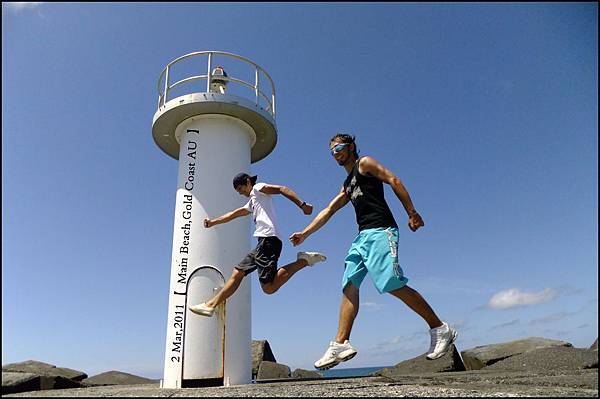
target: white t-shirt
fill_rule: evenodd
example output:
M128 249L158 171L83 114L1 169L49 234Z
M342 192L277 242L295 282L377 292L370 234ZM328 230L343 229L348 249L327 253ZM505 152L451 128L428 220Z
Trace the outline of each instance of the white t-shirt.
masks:
M246 205L242 207L252 213L256 229L253 236L260 237L265 237L276 236L280 238L278 229L276 216L272 201L272 196L259 191L267 184L263 183L256 183L253 187L250 193L250 198Z

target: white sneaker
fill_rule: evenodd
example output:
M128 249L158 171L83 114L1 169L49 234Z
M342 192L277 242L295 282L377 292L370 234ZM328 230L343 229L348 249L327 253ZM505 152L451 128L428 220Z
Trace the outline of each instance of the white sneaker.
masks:
M319 262L327 260L326 256L320 253L316 252L298 252L297 255L297 259L303 259L307 261L308 262L308 266L311 266Z
M207 306L205 303L199 303L201 304L190 306L188 307L190 311L196 314L204 316L211 317L213 314L215 309L216 308Z
M329 346L323 357L318 360L313 364L316 369L323 370L329 369L340 363L351 359L357 354L357 350L351 346L347 339L342 345L334 341L331 341Z
M431 344L426 357L431 360L436 359L445 355L448 350L453 343L456 339L458 334L455 330L448 326L447 322L443 322L442 326L436 328L430 329L431 340Z

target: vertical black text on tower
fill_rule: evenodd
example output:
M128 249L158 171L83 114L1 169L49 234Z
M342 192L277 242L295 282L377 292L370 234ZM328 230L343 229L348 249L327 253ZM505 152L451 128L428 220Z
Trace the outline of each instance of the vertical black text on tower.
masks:
M180 254L189 255L190 233L192 221L192 216L193 196L192 191L194 187L197 142L193 140L189 140L187 144L188 168L188 173L183 187L190 193L183 195L183 203L182 217L185 222L181 227L183 234L182 244L179 249ZM181 363L183 333L185 325L184 318L184 305L175 305L173 319L174 339L172 343L171 350L172 355L170 359L172 362ZM188 260L188 256L182 256L179 263L179 269L177 273L177 283L184 286L183 292L179 292L175 291L174 294L180 295L186 293ZM199 133L199 131L188 129L186 133Z

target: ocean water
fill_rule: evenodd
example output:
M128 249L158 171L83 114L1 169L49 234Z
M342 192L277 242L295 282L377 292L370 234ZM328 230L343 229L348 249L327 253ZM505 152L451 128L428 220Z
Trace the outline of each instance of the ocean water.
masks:
M373 372L374 372L383 368L391 367L393 366L377 366L373 367L351 368L334 368L327 370L317 371L322 373L324 377L357 377L366 376Z

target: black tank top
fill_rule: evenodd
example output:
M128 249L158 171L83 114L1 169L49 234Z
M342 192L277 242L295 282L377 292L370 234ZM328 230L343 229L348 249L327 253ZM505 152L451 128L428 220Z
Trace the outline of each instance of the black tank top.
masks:
M355 163L352 170L344 182L344 190L354 207L356 215L356 219L359 226L359 231L370 228L391 227L398 227L390 209L384 198L384 193L383 182L375 177L360 174L358 165L360 160L360 157Z

